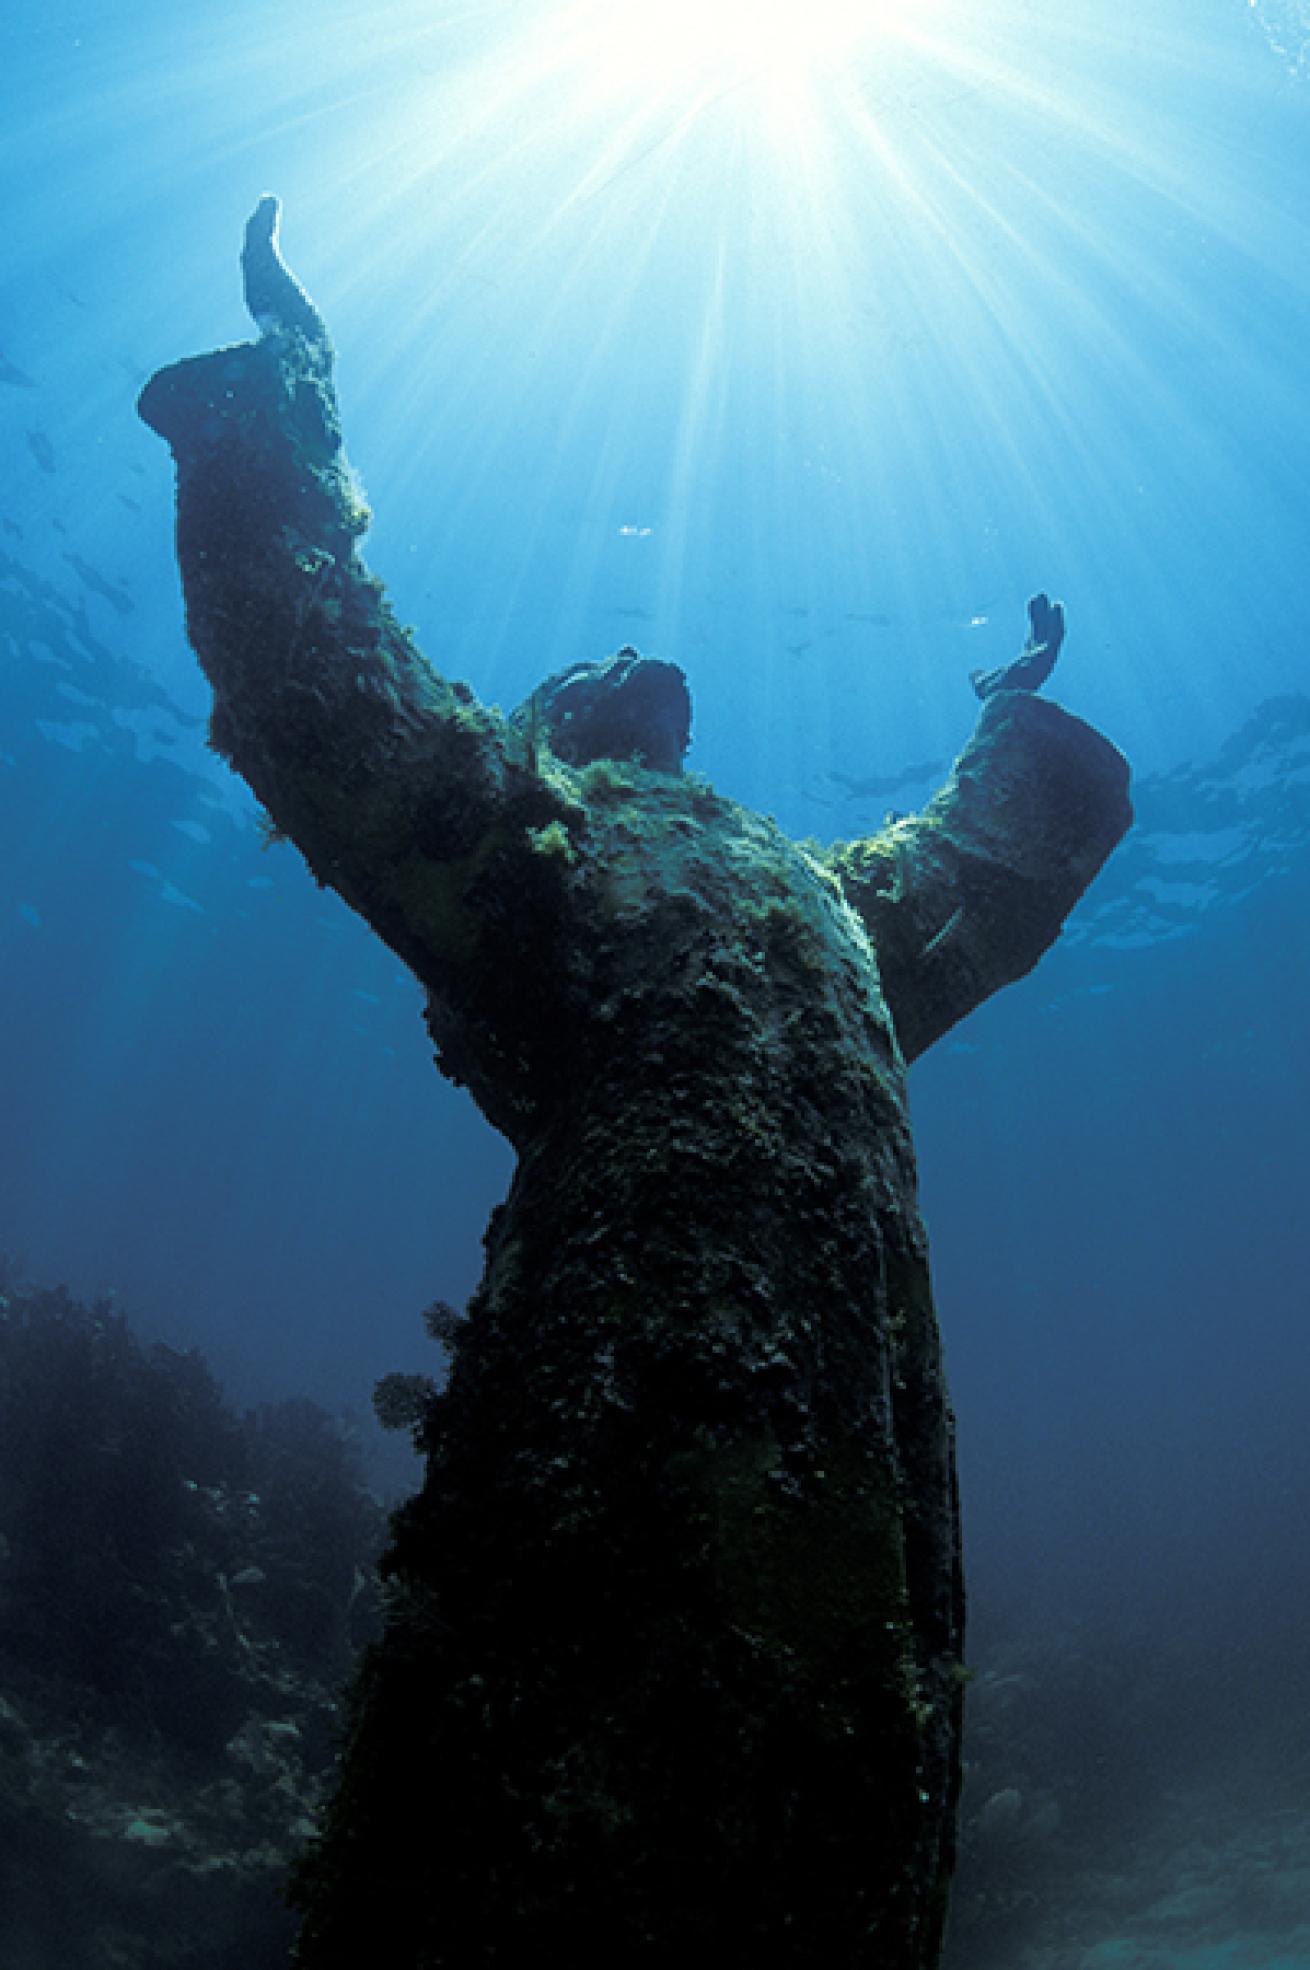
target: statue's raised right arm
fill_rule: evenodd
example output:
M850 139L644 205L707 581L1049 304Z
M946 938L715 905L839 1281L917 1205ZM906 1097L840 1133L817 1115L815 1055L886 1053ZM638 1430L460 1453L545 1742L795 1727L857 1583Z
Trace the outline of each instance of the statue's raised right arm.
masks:
M541 869L541 832L570 817L567 803L515 729L432 669L394 615L356 548L370 517L343 455L327 326L278 251L278 201L266 196L248 223L242 260L246 298L260 338L176 363L153 376L140 397L140 414L173 450L178 472L177 541L190 637L215 692L211 742L249 784L280 832L295 840L315 875L362 914L427 986L450 1071L469 1081L496 1123L514 1135L514 1102L531 1098L502 1067L517 1042L517 1008L496 1005L514 939L504 911L484 909L480 889L493 880L502 904ZM490 1084L474 1059L451 1057L479 1031L498 1064Z

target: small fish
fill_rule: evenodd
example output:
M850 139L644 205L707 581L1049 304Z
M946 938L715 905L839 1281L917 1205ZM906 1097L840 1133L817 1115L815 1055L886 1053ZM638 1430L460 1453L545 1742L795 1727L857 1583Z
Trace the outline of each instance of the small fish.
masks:
M0 384L4 384L17 388L35 389L37 385L33 379L11 362L0 351Z
M134 612L135 603L126 589L109 581L79 554L68 552L63 557L86 587L103 598L122 616Z
M939 780L945 769L945 763L940 760L914 763L893 774L867 777L857 777L835 770L829 770L825 776L844 790L852 798L876 800L881 796L899 791L904 786Z
M53 475L57 469L54 450L50 440L43 431L36 429L26 433L29 448L41 469Z

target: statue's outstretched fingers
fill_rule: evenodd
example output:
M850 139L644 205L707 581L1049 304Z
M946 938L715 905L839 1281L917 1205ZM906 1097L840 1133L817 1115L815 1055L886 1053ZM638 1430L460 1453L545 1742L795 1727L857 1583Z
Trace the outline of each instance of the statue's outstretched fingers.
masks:
M1049 606L1046 635L1046 640L1056 653L1060 648L1064 639L1066 623L1064 604L1056 599Z
M1053 604L1045 592L1040 592L1027 603L1030 626L1029 647L1044 646L1054 641L1057 646L1063 635L1064 606L1058 602Z
M280 201L268 193L260 198L247 224L241 258L246 305L263 336L295 330L330 352L330 340L326 324L301 284L286 265L279 245Z
M281 208L280 201L274 194L264 194L260 198L247 223L245 239L248 248L258 241L270 245L274 242L280 223Z
M976 696L983 701L999 691L1037 691L1048 679L1055 665L1065 635L1065 612L1061 601L1052 603L1045 592L1039 592L1028 601L1029 635L1018 657L1010 663L988 671L972 671L969 677Z

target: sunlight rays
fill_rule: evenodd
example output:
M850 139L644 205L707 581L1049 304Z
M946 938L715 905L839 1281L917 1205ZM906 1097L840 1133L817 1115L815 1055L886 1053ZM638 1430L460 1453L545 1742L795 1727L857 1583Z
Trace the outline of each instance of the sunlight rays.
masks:
M614 6L611 0L576 0L559 14L558 36L601 99L635 89L673 104L718 90L744 88L766 109L784 105L814 80L832 72L855 55L873 53L890 38L913 38L917 26L941 8L942 0L664 0L650 7Z
M438 471L495 540L497 625L481 620L467 661L507 658L550 572L552 646L591 645L606 608L635 619L618 633L666 650L708 627L707 593L743 587L760 599L775 580L805 594L817 568L838 621L910 620L927 592L963 636L1034 560L1047 581L1117 533L1133 504L1162 499L1163 458L1216 464L1187 407L1196 376L1222 361L1217 314L1197 307L1196 251L1260 257L1268 235L1251 182L1208 169L1207 126L1191 119L1200 92L1239 117L1243 89L1157 19L1111 35L1105 5L1055 22L1019 0L952 0L831 19L808 55L744 50L738 10L679 53L681 8L598 8L596 0L519 0L454 62L418 23L408 75L380 119L362 111L341 157L359 197L334 205L327 273L342 348L370 347L358 426L401 509L416 513ZM299 238L322 237L327 197L296 222ZM1150 347L1178 349L1184 371L1151 369ZM1138 528L1122 553L1149 557L1149 534ZM399 393L416 414L397 425L386 409ZM810 648L809 631L794 631L781 647Z
M1253 61L1175 1L1163 13L1092 0L1071 16L1024 0L752 0L439 0L386 5L364 36L350 0L292 1L273 26L254 0L237 0L222 28L171 15L145 63L128 28L91 27L34 70L33 117L0 141L66 213L65 249L108 232L167 275L167 335L144 317L129 364L246 330L230 246L254 197L271 188L284 197L288 253L333 324L354 451L379 505L378 546L416 614L461 583L447 544L465 519L487 544L488 613L467 629L471 670L556 597L550 636L590 647L583 615L626 610L643 642L711 622L705 595L785 586L799 609L825 584L836 622L904 620L927 587L962 627L1021 575L999 564L996 539L1021 540L1051 581L1087 538L1117 538L1129 501L1161 504L1166 470L1241 474L1240 437L1203 440L1194 413L1198 390L1223 411L1235 389L1277 413L1290 370L1241 376L1248 317L1266 324L1306 291L1310 236L1292 166L1261 134L1269 103L1251 79L1279 66L1261 31L1275 7L1233 3ZM69 315L70 333L99 341L104 323L94 294ZM45 242L36 230L13 241L19 273L40 267ZM76 119L56 88L57 54L80 79ZM783 633L784 653L819 646L800 628Z

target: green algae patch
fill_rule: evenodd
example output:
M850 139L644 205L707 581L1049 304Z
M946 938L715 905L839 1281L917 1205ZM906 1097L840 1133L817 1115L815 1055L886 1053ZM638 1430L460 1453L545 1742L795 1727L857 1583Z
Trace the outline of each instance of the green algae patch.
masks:
M467 853L439 862L415 853L394 867L389 886L395 900L428 948L440 950L458 968L475 960L484 934L485 909L472 893L507 840L507 829L491 829Z
M556 819L539 828L528 828L528 838L532 852L544 859L559 861L571 866L576 862L576 852L568 832L562 821Z

